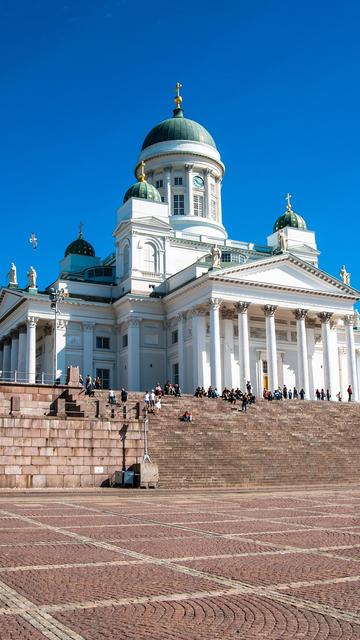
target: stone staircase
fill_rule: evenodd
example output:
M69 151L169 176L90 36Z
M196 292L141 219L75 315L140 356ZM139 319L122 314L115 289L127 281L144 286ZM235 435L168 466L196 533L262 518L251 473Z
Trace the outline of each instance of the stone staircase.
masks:
M226 487L248 487L272 485L307 485L337 483L354 483L360 481L360 405L352 403L285 401L259 401L249 407L247 413L241 413L239 404L235 406L220 399L195 398L188 395L181 398L163 397L161 414L149 416L149 438L151 459L159 465L161 488L213 486ZM193 423L182 422L178 419L187 410L192 411Z

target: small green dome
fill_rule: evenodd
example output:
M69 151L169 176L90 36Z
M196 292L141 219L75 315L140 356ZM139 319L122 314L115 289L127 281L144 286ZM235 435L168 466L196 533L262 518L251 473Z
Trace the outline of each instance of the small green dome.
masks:
M302 217L293 211L289 203L286 210L276 221L273 228L273 232L279 231L279 230L288 226L293 228L297 228L305 231L307 228L305 221Z
M174 116L161 122L150 131L143 142L142 149L143 150L157 143L174 140L185 140L203 143L211 146L216 149L216 145L214 140L210 133L200 124L184 117L182 109L178 108L173 110Z
M131 198L140 198L149 200L161 203L161 196L159 192L155 187L144 180L140 180L140 181L131 186L126 192L123 201L124 203Z
M95 251L93 247L90 243L83 239L82 232L82 224L80 224L79 236L76 240L69 244L66 249L64 257L75 254L93 257L95 256Z

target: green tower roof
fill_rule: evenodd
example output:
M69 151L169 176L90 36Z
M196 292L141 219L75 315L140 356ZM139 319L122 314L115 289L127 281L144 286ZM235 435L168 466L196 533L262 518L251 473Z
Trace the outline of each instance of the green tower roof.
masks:
M142 172L138 181L127 190L124 196L123 203L124 203L132 197L145 199L160 203L162 202L160 193L153 185L148 183L145 176L144 169L144 162L142 162Z
M95 255L95 251L93 247L90 243L83 239L82 228L82 223L80 223L79 235L77 239L68 245L65 251L64 257L75 254L80 255L94 257Z
M150 131L143 142L142 149L143 150L152 145L161 142L175 140L185 140L199 142L209 145L216 148L215 141L209 132L200 124L195 121L184 117L183 109L174 109L174 116L161 122Z
M305 221L302 217L293 211L291 207L290 200L291 197L288 193L286 197L287 201L287 206L286 210L276 221L273 228L273 232L279 231L279 230L288 226L293 228L297 228L305 231L307 228Z

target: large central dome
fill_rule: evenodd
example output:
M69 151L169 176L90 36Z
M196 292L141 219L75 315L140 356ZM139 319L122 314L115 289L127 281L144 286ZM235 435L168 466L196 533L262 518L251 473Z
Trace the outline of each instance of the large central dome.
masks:
M157 143L174 140L185 140L198 142L212 146L216 149L216 145L214 140L210 133L200 124L190 119L185 118L181 108L175 108L173 117L162 121L151 130L146 137L142 146L142 150Z

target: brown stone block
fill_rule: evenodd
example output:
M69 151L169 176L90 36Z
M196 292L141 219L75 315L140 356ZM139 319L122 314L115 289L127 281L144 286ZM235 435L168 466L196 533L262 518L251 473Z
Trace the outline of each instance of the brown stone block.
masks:
M0 446L12 446L13 444L13 438L11 437L0 437Z
M72 448L70 447L64 446L66 447L59 446L58 449L58 455L65 456L70 456L72 453Z
M32 456L31 459L31 464L36 465L49 465L50 463L49 457L45 456Z
M41 456L53 456L54 454L54 447L40 447L39 454Z
M56 475L52 476L46 476L46 487L53 488L63 488L64 484L64 476L62 475Z
M32 476L33 480L33 487L36 488L45 488L46 486L46 476L44 475L34 475Z
M13 465L14 463L14 456L8 455L0 455L0 464L3 465Z
M25 446L24 445L23 451L24 455L39 455L39 447Z
M40 465L39 468L39 472L40 474L51 475L56 475L58 472L58 467L54 465Z
M4 475L0 476L0 488L15 488L16 484L16 475Z
M20 446L24 447L27 446L31 446L31 438L25 437L21 437L14 437L14 446Z
M103 474L95 474L94 477L94 486L100 487L103 483L109 479L112 474L113 473L105 473Z
M40 434L40 429L30 427L26 432L26 436L33 438L40 438L41 432ZM25 433L24 434L25 436Z
M22 449L21 447L9 446L8 447L4 447L4 455L19 455L22 453Z
M35 446L39 447L44 446L45 442L46 441L42 438L38 437L33 437L35 438L31 438L31 446Z
M73 475L74 473L74 466L70 465L58 465L58 473L64 475Z
M90 474L92 470L92 469L91 465L82 465L74 464L74 473L77 474L83 475Z
M64 487L67 488L75 488L80 487L80 483L81 479L80 475L65 475L64 478Z
M85 487L95 486L95 478L94 474L88 474L84 475L81 475L80 478L80 486Z
M40 473L39 468L39 466L35 465L24 465L22 468L22 473L27 474L33 475L38 474Z
M22 469L20 466L16 465L12 465L8 466L5 466L5 470L4 471L5 475L21 475L22 471Z
M17 465L29 465L32 463L31 456L25 456L19 455L21 456L15 456L14 460L14 464Z
M16 487L19 488L28 488L32 487L32 476L26 475L16 475Z

